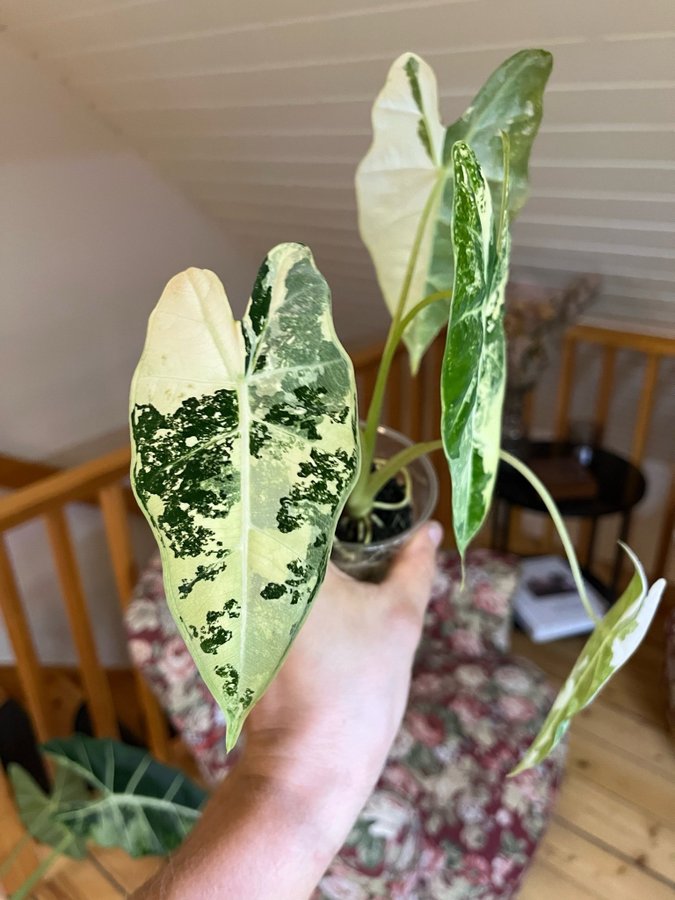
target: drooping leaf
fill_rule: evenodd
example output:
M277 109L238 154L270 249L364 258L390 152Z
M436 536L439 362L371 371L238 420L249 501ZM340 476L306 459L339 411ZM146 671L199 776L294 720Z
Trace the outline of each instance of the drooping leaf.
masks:
M556 699L539 733L519 764L510 774L514 775L543 761L553 750L565 734L574 715L588 706L612 676L635 652L648 630L666 585L665 579L659 579L650 589L642 565L630 548L622 545L635 567L635 573L626 590L595 628Z
M56 814L56 819L82 840L89 840L106 847L120 847L134 857L151 854L162 855L169 853L181 843L200 814L200 809L206 798L206 793L177 770L156 762L145 750L112 740L76 735L70 738L52 740L43 745L44 752L62 769L87 783L94 792L85 799L77 798L68 803L61 802Z
M221 283L213 273L191 269L169 282L150 320L146 344L131 391L132 484L160 546L169 607L206 683L226 714L228 748L233 746L251 706L260 698L285 656L324 577L337 519L356 477L358 466L358 430L353 366L333 331L329 288L316 267L308 247L285 243L271 250L261 268L243 322L235 322Z
M15 764L8 767L8 774L14 793L14 797L21 820L28 831L36 840L55 848L65 855L75 858L83 858L86 854L85 842L66 825L57 818L59 810L74 803L89 802L90 796L82 779L71 772L61 769L57 769L51 794L46 794L27 771Z
M393 63L384 87L373 106L373 143L357 172L356 187L361 235L370 253L387 307L394 316L409 275L409 282L403 312L407 312L428 295L451 292L453 280L452 230L451 225L453 203L452 146L460 140L472 146L490 184L495 205L501 196L503 177L501 132L507 135L511 148L511 183L509 210L512 217L523 204L527 191L529 154L541 120L543 92L552 67L552 56L544 50L523 50L504 62L490 77L461 118L445 129L439 118L436 80L432 69L417 55L406 52ZM405 339L410 355L412 368L415 372L426 349L448 321L449 300L444 298L420 311L406 330ZM407 270L417 240L416 258Z
M507 216L495 227L489 188L473 151L461 141L453 148L454 183L453 236L455 267L453 297L441 375L441 436L452 479L453 529L461 556L485 520L491 501L499 456L502 405L505 386L505 338L503 326L504 293L508 276L509 238Z

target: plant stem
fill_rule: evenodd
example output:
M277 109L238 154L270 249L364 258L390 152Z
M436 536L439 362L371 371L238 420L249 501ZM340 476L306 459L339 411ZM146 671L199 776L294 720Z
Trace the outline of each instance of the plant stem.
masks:
M405 448L386 461L384 465L374 471L367 483L365 492L358 497L356 503L350 503L349 511L356 518L363 518L369 511L377 494L385 484L405 466L420 456L433 452L442 447L441 439L433 441L419 443Z
M27 831L15 844L6 858L0 864L0 879L11 870L18 858L22 850L31 842L32 838L31 833Z
M509 136L503 129L500 133L502 143L503 161L503 177L502 184L501 203L497 225L497 233L496 237L497 245L497 256L501 255L505 222L508 204L508 195L510 164L510 141Z
M11 894L9 900L24 900L30 893L37 883L41 880L57 858L65 848L71 839L69 835L54 848L50 854L43 860L16 891Z
M552 497L542 482L521 460L504 450L500 450L500 458L519 472L529 482L539 495L552 518L557 530L566 553L580 598L591 620L597 625L599 620L589 601L580 568L572 542L561 515Z
M428 220L432 210L445 183L446 172L442 171L438 176L436 182L427 199L419 221L396 308L388 333L377 375L362 437L361 458L361 469L357 483L352 494L359 505L371 472L377 429L380 421L386 385L392 361L403 333L402 322L406 328L410 321L404 312L422 241ZM426 298L418 304L417 313L428 298ZM352 509L351 497L348 503L350 509Z
M443 299L450 299L452 296L452 289L445 291L438 291L431 294L426 297L410 310L402 320L399 326L400 335L399 340L404 334L406 329L411 322L423 308Z

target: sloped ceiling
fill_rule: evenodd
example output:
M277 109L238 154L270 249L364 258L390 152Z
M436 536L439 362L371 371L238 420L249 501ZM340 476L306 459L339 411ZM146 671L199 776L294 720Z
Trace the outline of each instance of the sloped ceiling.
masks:
M524 46L542 46L554 52L555 66L545 105L545 119L531 164L532 195L514 230L514 278L558 287L583 270L604 274L603 314L675 323L675 3L671 0L406 0L259 0L247 3L188 0L5 0L0 16L10 38L36 56L227 229L247 236L260 255L280 239L309 242L334 291L344 334L353 340L360 333L363 304L380 311L370 261L357 236L353 170L369 144L369 109L393 58L408 48L421 54L435 67L440 83L443 112L448 122L461 113L483 80L502 59ZM367 333L379 328L378 315L368 317Z

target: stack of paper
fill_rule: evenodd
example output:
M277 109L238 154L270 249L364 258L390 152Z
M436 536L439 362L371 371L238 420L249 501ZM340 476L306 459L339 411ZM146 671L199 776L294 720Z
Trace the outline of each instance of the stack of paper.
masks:
M576 589L569 565L563 558L556 556L542 556L522 560L519 579L513 600L515 617L534 642L539 643L590 632L594 626L583 605ZM603 617L609 605L588 582L584 581L589 600L598 617Z

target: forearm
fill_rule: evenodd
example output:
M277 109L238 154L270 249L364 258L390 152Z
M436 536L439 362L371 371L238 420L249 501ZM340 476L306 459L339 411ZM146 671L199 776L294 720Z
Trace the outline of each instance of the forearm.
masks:
M360 584L331 568L317 600L284 665L248 719L243 757L208 804L204 814L182 847L168 860L166 867L134 896L138 900L307 900L336 854L373 789L402 718L409 689L410 672L434 573L434 551L442 536L440 527L427 526L404 548L383 585Z
M301 759L293 772L287 766L281 777L258 773L245 757L216 792L187 840L161 871L135 895L135 900L207 900L211 898L245 898L249 900L302 900L308 898L344 841L376 778L349 783L350 776L340 773L303 771Z

